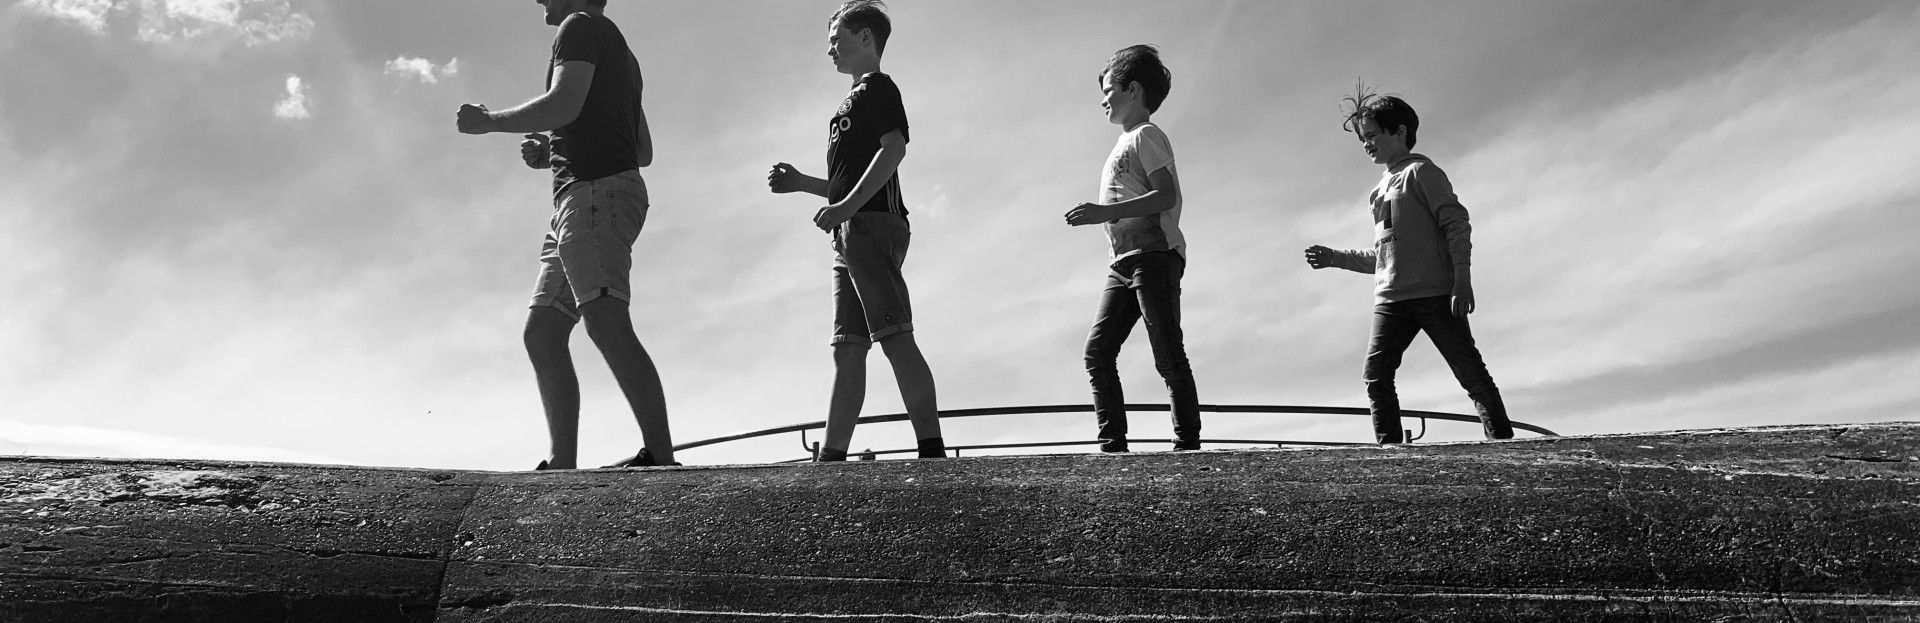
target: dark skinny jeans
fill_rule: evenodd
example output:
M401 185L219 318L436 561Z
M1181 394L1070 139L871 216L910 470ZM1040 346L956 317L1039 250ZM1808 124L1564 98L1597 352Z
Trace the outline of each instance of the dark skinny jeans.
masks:
M1507 420L1498 390L1486 367L1472 335L1467 318L1452 316L1450 296L1435 296L1376 305L1363 375L1370 403L1377 443L1403 443L1405 438L1394 379L1404 353L1418 333L1424 330L1447 362L1457 380L1474 401L1484 421L1497 418L1498 426L1504 427ZM1489 428L1489 438L1495 437L1494 428ZM1512 436L1509 429L1504 437Z
M1090 377L1099 436L1104 451L1125 450L1128 430L1124 398L1116 363L1121 348L1136 323L1144 319L1155 363L1171 394L1173 428L1177 441L1197 443L1201 428L1195 382L1185 348L1180 319L1180 285L1186 260L1175 251L1160 251L1129 256L1114 264L1106 281L1098 314L1090 331L1085 352L1085 364Z

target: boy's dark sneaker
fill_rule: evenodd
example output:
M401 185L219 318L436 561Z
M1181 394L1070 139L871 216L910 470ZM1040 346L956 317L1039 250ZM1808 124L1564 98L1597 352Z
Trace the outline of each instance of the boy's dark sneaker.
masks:
M1501 396L1495 391L1476 396L1472 396L1475 408L1483 426L1483 431L1486 438L1492 440L1510 439L1514 436L1510 420L1507 415Z
M814 460L816 462L843 462L847 460L848 456L847 450L843 449L821 448Z
M1130 452L1128 441L1125 439L1111 439L1109 440L1102 440L1100 447L1100 451L1104 453L1126 453Z
M1176 441L1173 447L1173 451L1196 451L1201 449L1201 442L1197 439L1189 439Z
M678 462L666 464L657 463L649 450L643 448L634 456L611 465L605 466L608 468L626 468L641 467L664 466L681 466L682 464Z
M946 451L942 437L935 437L918 440L918 458L946 458Z

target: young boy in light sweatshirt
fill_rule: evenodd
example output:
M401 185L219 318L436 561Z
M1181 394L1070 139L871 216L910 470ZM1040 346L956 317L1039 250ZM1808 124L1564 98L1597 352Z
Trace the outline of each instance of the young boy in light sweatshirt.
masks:
M1376 275L1374 317L1363 373L1377 443L1405 442L1394 379L1404 352L1418 333L1426 332L1474 403L1487 439L1509 439L1513 434L1504 404L1471 334L1467 316L1476 308L1470 271L1471 231L1467 211L1456 197L1447 175L1427 157L1412 152L1420 122L1413 108L1398 96L1375 94L1364 88L1346 100L1350 107L1342 128L1355 134L1369 158L1386 169L1368 198L1376 231L1373 250L1336 250L1316 244L1305 250L1307 262L1314 270L1333 266Z
M1134 45L1115 52L1099 76L1107 120L1124 128L1103 168L1098 203L1081 203L1064 215L1069 226L1102 224L1110 244L1110 263L1099 311L1086 343L1085 364L1090 377L1101 452L1129 452L1127 413L1116 363L1120 348L1136 323L1144 322L1157 369L1170 391L1176 452L1201 448L1197 392L1180 322L1180 285L1186 264L1186 242L1178 224L1183 203L1170 140L1151 119L1170 91L1171 75L1153 46Z

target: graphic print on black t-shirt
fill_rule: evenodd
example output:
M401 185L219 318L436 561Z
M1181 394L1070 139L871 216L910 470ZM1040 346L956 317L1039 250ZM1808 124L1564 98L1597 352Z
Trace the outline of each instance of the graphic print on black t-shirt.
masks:
M854 86L835 113L829 124L828 175L828 200L837 203L850 194L881 148L880 138L890 132L899 131L905 139L908 135L908 125L901 94L889 75L875 72L862 77ZM859 211L891 212L905 216L907 212L900 191L897 172Z
M547 88L551 88L554 68L567 61L584 61L595 66L592 82L579 114L574 121L553 131L550 162L554 175L554 190L556 194L571 182L598 179L638 168L639 135L638 130L643 82L639 66L620 30L607 17L576 13L566 18L558 29L547 74Z

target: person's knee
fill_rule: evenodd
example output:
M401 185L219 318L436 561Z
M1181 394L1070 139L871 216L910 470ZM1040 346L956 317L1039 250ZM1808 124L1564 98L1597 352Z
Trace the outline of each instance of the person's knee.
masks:
M1369 378L1364 381L1367 393L1372 399L1389 399L1397 396L1394 379L1390 377L1384 378Z
M857 342L844 342L834 344L834 351L833 355L836 366L864 365L871 347L870 344Z
M589 336L597 345L609 339L622 340L633 339L634 334L626 302L613 297L603 297L581 306L582 321Z
M555 309L549 308L534 309L523 329L523 342L530 355L540 357L566 353L572 329L575 323L571 317Z
M1088 370L1103 369L1117 367L1118 349L1101 342L1089 341L1084 349L1084 361Z
M912 356L920 353L913 335L910 331L897 333L884 337L878 342L885 355L892 359L904 356Z
M1155 358L1155 368L1163 377L1170 378L1185 376L1191 376L1191 365L1184 351L1164 351L1157 354Z

